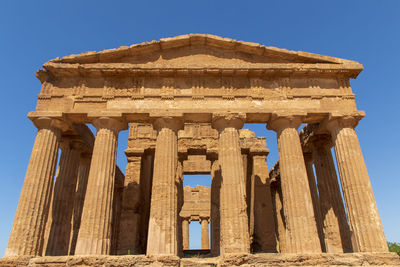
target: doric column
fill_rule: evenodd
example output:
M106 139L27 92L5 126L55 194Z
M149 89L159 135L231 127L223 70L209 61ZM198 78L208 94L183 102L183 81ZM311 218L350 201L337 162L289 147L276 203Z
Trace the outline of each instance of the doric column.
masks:
M111 245L111 249L110 251L111 255L118 255L118 251L119 245L118 243L120 231L120 224L121 226L120 220L121 218L122 200L124 185L125 176L122 172L118 166L116 166L115 180L113 200L112 217L112 222Z
M177 237L178 255L179 257L183 257L183 241L182 236L183 238L182 227L182 217L179 216L179 214L182 209L184 201L184 197L183 178L183 166L182 162L187 159L187 152L179 152L178 150L178 164L176 172L176 179L175 177L176 182L177 190L178 188L177 195L178 197L177 202L178 212L177 210L178 219L177 226L178 224L177 233Z
M267 127L276 131L277 133L279 157L281 184L286 225L286 237L287 253L317 253L321 252L321 248L316 225L313 208L303 154L297 129L301 123L301 118L289 115L285 116L279 116L273 115Z
M122 197L122 208L120 222L120 231L118 243L118 255L132 254L136 254L140 253L139 245L140 231L140 222L141 216L140 211L141 199L140 184L142 167L141 169L143 150L137 150L133 151L133 150L126 151L128 163L127 162L126 172Z
M354 236L353 249L356 252L386 252L388 249L381 222L377 209L369 177L360 146L357 135L354 128L358 122L360 116L347 116L343 117L331 117L326 126L331 134L336 156L339 173L350 226Z
M319 238L322 251L326 253L326 249L324 239L323 223L321 214L320 205L320 199L319 199L317 187L315 178L314 174L313 165L312 153L304 153L303 155L304 157L307 174L310 190L313 207L316 224Z
M76 246L75 255L107 255L110 253L111 239L111 228L113 200L116 163L116 154L119 131L124 128L123 124L115 119L107 117L101 117L94 120L93 123L97 130L89 174L85 200L82 214L81 223Z
M178 255L178 215L178 190L177 185L180 182L177 176L178 156L177 137L177 131L183 128L183 122L176 118L159 118L154 121L153 125L158 133L157 135L154 167L149 224L147 250L146 255Z
M322 216L326 252L335 253L352 252L351 241L351 237L341 194L337 176L330 148L331 146L330 142L324 135L314 138L311 145L314 163L317 177L319 194L320 208Z
M189 248L189 228L190 218L182 218L182 225L183 245L183 250L188 250Z
M217 161L214 157L211 170L211 254L214 256L218 256L220 253L220 200L221 176L221 172L218 160Z
M27 170L11 232L5 256L34 255L41 255L43 247L43 236L48 214L49 206L57 160L60 137L61 133L60 128L60 121L43 117L33 121L38 128L38 131L32 151L31 156Z
M287 246L286 245L286 227L282 198L282 193L280 183L280 179L279 177L279 181L276 181L273 186L271 192L273 203L275 210L275 226L277 237L278 244L277 245L278 248L280 253L286 253Z
M153 171L154 151L150 154L146 154L143 159L143 182L141 185L141 204L142 202L140 213L141 211L140 246L140 253L143 254L146 252L147 244L148 231L150 211L151 201L151 190Z
M79 162L83 144L81 141L72 139L67 137L63 141L61 145L61 152L58 175L57 175L54 186L51 213L49 216L47 224L50 224L50 230L46 250L46 255L53 256L68 255L72 225L71 226L73 211L76 186L78 175Z
M239 136L238 129L242 127L244 122L244 115L240 114L214 114L213 119L212 126L219 131L219 149L218 160L221 167L222 180L220 197L221 247L221 255L232 253L250 253L250 243L246 199L246 191L243 167L243 163L239 141Z
M206 250L210 248L209 243L209 232L208 228L209 222L209 218L206 218L200 217L201 231L201 249L205 249Z
M91 157L92 154L85 153L81 154L79 166L79 169L77 185L75 196L74 204L73 217L73 229L70 248L69 255L74 255L80 226L83 207L86 191L90 167Z
M276 252L276 244L275 227L272 203L270 184L268 173L268 169L266 160L268 151L258 151L250 150L250 154L252 157L252 174L254 197L254 228L253 251L271 252Z

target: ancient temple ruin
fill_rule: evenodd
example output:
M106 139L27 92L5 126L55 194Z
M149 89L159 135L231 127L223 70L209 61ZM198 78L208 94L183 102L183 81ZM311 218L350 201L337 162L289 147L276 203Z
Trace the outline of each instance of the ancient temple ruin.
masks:
M117 262L121 260L151 264L163 256L171 257L168 264L184 262L184 250L188 249L188 226L191 221L200 221L202 230L202 248L211 250L207 256L209 262L224 261L235 255L246 255L247 262L270 264L278 256L281 262L293 263L298 255L305 255L304 262L335 264L336 258L359 259L371 264L399 263L397 255L389 253L365 164L355 129L364 112L357 109L350 79L355 79L364 67L358 62L310 53L292 51L203 34L192 34L98 52L90 52L58 58L45 63L36 75L42 84L35 111L29 112L28 117L38 129L5 256L0 263L13 265L18 257L39 266L57 262L61 264L79 257L104 256L103 261ZM245 123L262 123L277 134L279 162L269 170L266 160L269 152L266 139L242 128ZM127 163L125 174L116 166L116 152L119 131L129 130L128 146L125 151ZM182 187L183 174L211 174L211 187ZM86 124L92 124L97 130L95 137Z

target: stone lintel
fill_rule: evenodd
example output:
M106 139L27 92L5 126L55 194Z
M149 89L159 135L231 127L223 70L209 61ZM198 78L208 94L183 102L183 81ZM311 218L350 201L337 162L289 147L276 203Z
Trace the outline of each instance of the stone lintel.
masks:
M127 123L148 123L150 124L156 119L164 116L169 117L181 117L184 123L212 123L213 119L213 113L208 110L199 110L195 113L184 110L180 110L176 111L172 110L165 110L160 114L139 111L122 111L110 110L89 112L75 111L47 111L40 110L36 111L28 112L28 118L32 120L38 117L47 117L51 118L62 119L67 122L81 124L90 123L95 119L101 117L110 117L121 120ZM276 112L269 109L267 110L253 109L249 108L245 110L239 109L237 110L232 108L234 114L244 114L244 123L265 123L270 121L275 118L286 113L286 111ZM294 111L289 114L292 116L300 116L304 123L321 123L333 114L337 114L327 111L309 111L305 112L300 110L301 111ZM347 112L346 114L352 114L362 112L357 110L353 112Z
M187 160L183 161L183 173L210 173L211 169L211 161L206 159L206 155L189 155Z
M229 73L232 75L246 75L254 77L279 76L277 75L285 76L293 74L335 75L340 74L347 78L356 78L361 71L360 64L315 64L293 63L287 64L267 63L260 67L242 67L238 68L232 67L217 68L197 67L176 67L167 69L156 67L138 67L134 64L117 65L107 70L107 74L104 73L105 68L105 64L76 64L54 63L46 63L44 66L46 72L50 72L52 76L59 77L64 77L70 75L83 75L88 77L94 76L99 77L126 75L137 75L156 76L161 75L178 76L187 76L199 72L203 72L208 76L215 76ZM39 79L42 83L50 80L44 76L42 69L39 73Z

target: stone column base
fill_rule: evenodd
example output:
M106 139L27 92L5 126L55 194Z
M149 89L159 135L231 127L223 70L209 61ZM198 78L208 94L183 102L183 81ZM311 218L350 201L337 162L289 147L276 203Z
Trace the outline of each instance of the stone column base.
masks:
M10 267L19 266L61 266L97 267L104 266L203 266L339 266L343 267L350 266L400 266L400 257L395 253L346 253L336 254L330 253L308 254L263 253L255 254L235 254L223 257L189 258L180 258L176 256L152 256L138 255L116 256L51 256L31 258L27 257L9 257L0 259L0 266Z

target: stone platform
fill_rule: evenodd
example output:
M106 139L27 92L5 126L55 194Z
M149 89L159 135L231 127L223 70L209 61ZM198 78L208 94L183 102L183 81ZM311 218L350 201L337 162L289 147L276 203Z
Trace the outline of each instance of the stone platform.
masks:
M77 256L43 257L31 258L27 257L5 258L0 258L0 267L27 266L54 267L69 266L83 267L86 266L95 267L100 266L104 267L119 266L219 266L317 266L400 266L400 257L394 253L362 253L332 254L328 253L320 254L271 254L262 253L258 254L251 254L233 255L223 258L219 257L201 258L181 258L168 256L150 257L142 255L112 256Z

